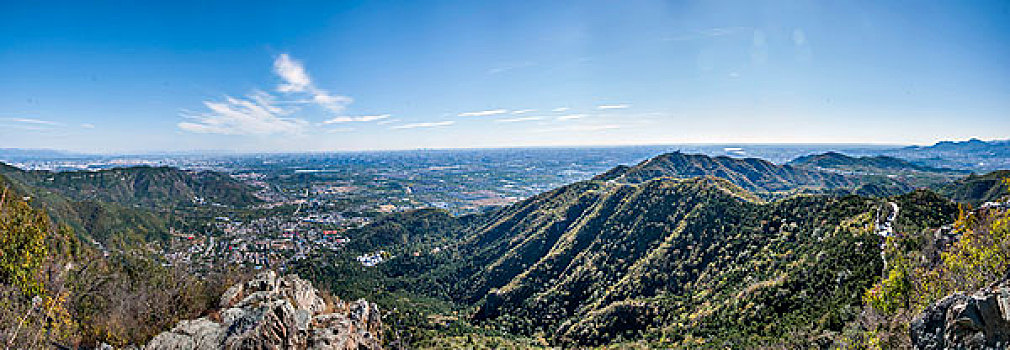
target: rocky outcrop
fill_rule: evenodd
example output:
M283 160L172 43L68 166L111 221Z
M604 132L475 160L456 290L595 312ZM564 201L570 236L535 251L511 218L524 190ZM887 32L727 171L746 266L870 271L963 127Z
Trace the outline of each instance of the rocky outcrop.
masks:
M213 317L205 317L193 320L181 321L170 331L159 334L146 345L145 349L362 349L381 349L381 336L382 323L377 306L364 300L347 303L337 300L328 304L310 283L294 275L279 277L272 270L260 274L250 281L232 286L222 294L220 301L220 312Z
M910 326L910 336L915 349L1010 349L1010 283L1004 282L997 286L983 289L971 295L960 293L947 296L931 306L913 320Z

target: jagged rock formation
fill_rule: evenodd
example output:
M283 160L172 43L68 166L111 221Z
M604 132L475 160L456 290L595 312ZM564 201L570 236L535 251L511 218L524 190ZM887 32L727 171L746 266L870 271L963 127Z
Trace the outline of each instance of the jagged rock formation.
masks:
M381 349L381 333L382 323L377 306L364 300L347 303L337 300L329 305L311 284L295 275L279 277L272 270L260 274L250 281L232 286L221 296L219 317L205 317L194 320L181 321L170 331L159 334L144 347L149 350L158 349Z
M928 308L913 320L910 326L910 335L915 349L1005 349L1010 346L1010 283L1004 282L999 286L983 289L969 296L962 293L958 293L947 296Z

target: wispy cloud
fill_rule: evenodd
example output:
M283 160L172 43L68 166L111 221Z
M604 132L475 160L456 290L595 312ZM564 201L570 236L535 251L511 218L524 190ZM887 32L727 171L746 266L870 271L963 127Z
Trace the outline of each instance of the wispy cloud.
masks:
M511 63L489 69L487 72L489 74L497 74L520 68L530 67L536 65L536 62L527 61L525 62Z
M517 110L510 112L513 114L520 115L518 114L523 114L536 111L535 109L523 109L521 110Z
M177 123L177 127L188 132L239 135L303 134L311 123L303 119L292 117L301 105L315 105L333 113L340 113L354 100L349 97L333 94L316 86L302 63L292 58L287 54L281 54L273 61L273 72L283 81L274 89L277 94L256 90L242 98L226 96L223 101L204 101L207 112L182 111L179 115L187 120ZM324 123L337 123L344 118L348 121L365 121L361 118L373 118L377 116L365 116L361 117L337 117ZM287 100L281 101L277 98L282 96Z
M342 128L334 128L328 129L327 128L326 133L337 133L350 132L356 130L353 128L344 127Z
M558 107L560 108L556 108L552 109L552 112L565 112L571 109L567 107Z
M354 100L350 97L331 94L325 90L319 88L314 85L301 62L293 59L287 54L281 54L274 60L274 72L285 82L278 86L276 90L283 93L304 93L309 94L312 102L335 113L341 112Z
M597 106L597 109L604 110L621 109L625 109L630 107L630 105L624 104L613 104L609 105L601 105Z
M431 122L413 123L394 126L390 128L395 129L403 129L424 128L429 128L446 126L451 125L455 123L454 121L442 121L440 122Z
M21 123L38 125L61 126L65 126L65 124L60 122L44 120L27 118L6 118L6 120L13 122Z
M388 114L383 114L381 115L376 115L354 116L340 116L324 121L323 124L347 123L348 122L367 122L380 120L388 118L392 115Z
M76 124L73 125L62 122L42 119L17 117L10 117L8 118L0 118L0 123L4 127L28 131L49 132L65 132L83 129L92 129L96 127L92 124L88 123Z
M308 123L304 120L296 118L285 118L293 111L279 107L274 104L272 96L262 92L258 92L241 99L228 96L223 102L215 102L205 101L204 104L210 111L205 113L194 113L185 111L180 115L190 120L176 124L180 129L196 133L211 133L231 135L265 135L278 133L297 134L303 132Z
M665 41L683 41L707 38L714 38L739 34L750 33L754 28L742 26L731 26L729 27L718 27L703 29L671 36L661 39Z
M466 112L458 114L459 117L474 117L487 116L498 115L508 113L508 111L504 109L496 109L492 110L488 110L472 112Z
M581 114L569 114L571 115L566 115L558 116L556 119L560 121L571 120L584 118L587 115Z
M494 122L509 123L518 122L543 120L543 117L536 116L532 116L530 117L509 118L503 119L498 119Z

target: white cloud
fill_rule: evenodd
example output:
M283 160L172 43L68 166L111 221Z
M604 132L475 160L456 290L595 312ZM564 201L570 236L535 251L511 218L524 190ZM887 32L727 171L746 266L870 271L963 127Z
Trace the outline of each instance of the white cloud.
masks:
M282 54L274 60L274 72L284 80L286 84L278 86L277 90L281 92L304 92L308 90L312 84L311 80L301 63L292 59L286 54Z
M0 122L4 122L3 127L11 128L28 131L49 132L61 130L67 126L66 124L59 122L46 120L27 118L22 118L12 117L10 118L0 118Z
M345 123L350 122L367 122L380 120L388 118L392 115L388 114L384 114L382 115L376 115L354 116L340 116L324 121L323 124Z
M505 72L516 69L528 67L536 65L536 62L526 61L524 62L512 63L503 65L501 66L492 68L487 71L488 74L497 74Z
M305 119L288 117L299 109L295 107L284 108L279 104L293 104L298 105L313 104L333 113L340 113L354 100L350 97L332 94L316 86L301 62L292 58L287 54L281 54L273 62L273 72L284 82L276 87L277 95L259 90L255 90L244 98L235 98L226 96L225 101L203 101L209 111L202 113L183 111L180 115L188 120L176 124L180 129L197 133L209 133L237 135L302 134L309 124ZM345 121L361 121L376 120L374 115L361 117L337 117L324 123L338 123L343 118L351 118ZM294 99L286 101L277 101L278 95Z
M322 90L315 90L313 100L316 104L334 113L338 113L344 110L346 106L352 103L353 99L347 96L331 95Z
M205 101L204 104L211 112L195 114L187 112L180 114L191 121L180 122L176 125L183 130L198 133L212 133L232 135L265 135L278 133L289 134L301 134L309 123L304 120L296 118L284 118L293 111L273 106L273 100L268 95L254 94L245 99L226 97L225 102L215 102Z
M352 98L345 96L333 95L326 91L315 86L312 81L301 62L293 59L287 54L281 54L274 60L274 73L278 75L285 83L278 86L276 90L279 92L292 94L296 93L309 94L312 102L335 113L340 112L353 102Z
M422 128L426 128L446 126L451 125L455 123L454 121L442 121L440 122L429 122L415 123L393 126L392 129L405 129Z
M496 122L509 123L516 122L543 120L543 117L536 116L532 116L530 117L522 117L516 118L498 119L494 121Z
M517 110L510 112L513 114L523 114L536 111L535 109L524 109L522 110Z
M603 110L620 109L625 109L630 107L630 105L624 104L616 104L612 105L601 105L597 106L597 109Z
M8 122L9 121L20 123L40 125L59 126L64 126L64 123L52 121L35 119L27 118L7 118Z
M586 116L583 114L572 114L570 115L565 115L559 116L558 115L557 120L561 121L579 119L583 118Z
M458 116L463 117L472 117L489 116L503 114L508 113L508 111L504 109L495 109L493 110L488 110L472 112L466 112L458 114Z
M552 112L565 112L571 109L567 107L558 107L560 108L556 108L552 109Z
M92 124L88 123L84 123L80 125L83 128L89 129L93 129L96 127Z

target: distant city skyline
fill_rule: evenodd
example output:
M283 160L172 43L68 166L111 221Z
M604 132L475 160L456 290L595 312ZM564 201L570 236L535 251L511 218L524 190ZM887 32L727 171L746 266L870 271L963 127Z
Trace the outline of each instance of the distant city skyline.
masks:
M593 1L569 3L551 1L301 2L294 4L255 2L42 2L0 3L0 148L40 148L96 153L218 150L240 152L271 152L685 144L931 144L942 140L1010 139L1010 3L1003 1L882 1L822 2L770 1Z

